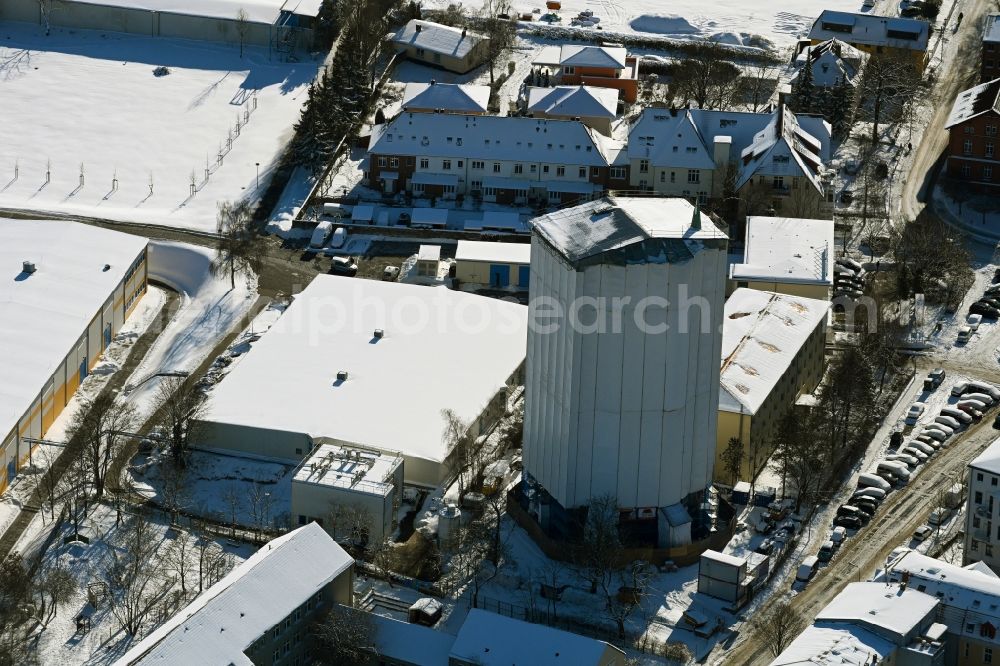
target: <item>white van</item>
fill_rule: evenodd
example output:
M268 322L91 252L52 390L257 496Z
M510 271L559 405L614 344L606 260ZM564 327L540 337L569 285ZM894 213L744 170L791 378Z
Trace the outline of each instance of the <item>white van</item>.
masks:
M807 582L815 574L819 561L818 557L814 555L805 558L799 566L796 576L796 581Z
M332 228L332 222L328 220L321 220L317 225L313 233L309 244L309 248L315 250L322 249L326 242Z
M858 488L866 488L871 487L879 489L886 493L888 493L891 489L891 484L876 474L870 473L860 473L858 479Z

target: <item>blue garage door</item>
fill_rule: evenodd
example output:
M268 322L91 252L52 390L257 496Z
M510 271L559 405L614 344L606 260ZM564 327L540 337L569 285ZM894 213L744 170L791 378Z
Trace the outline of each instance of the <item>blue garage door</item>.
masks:
M490 285L494 287L507 287L510 283L510 269L508 265L490 265Z
M518 285L523 289L527 289L529 286L529 266L520 266L518 273Z

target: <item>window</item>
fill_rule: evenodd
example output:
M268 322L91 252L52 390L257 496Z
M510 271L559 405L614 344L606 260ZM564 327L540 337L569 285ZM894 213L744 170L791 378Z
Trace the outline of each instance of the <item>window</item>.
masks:
M434 60L436 63L440 63L441 61L441 56L439 53L435 53L434 56Z
M398 158L394 157L390 158L390 167L393 168L397 168L398 166Z
M387 161L386 157L382 156L378 156L378 166L381 167L386 167L387 165Z
M986 142L984 153L986 157L994 157L994 142Z
M276 626L273 631L272 634L272 639L277 639L280 634L280 626Z
M996 477L992 477L991 480L991 485L993 486L997 486L998 484L998 478Z
M422 169L428 169L429 167L429 160L426 158L421 158L420 161L419 167Z
M961 175L966 178L971 178L971 167L967 164L963 164L961 167Z
M659 179L661 183L664 183L666 179L666 173L665 171L661 171L659 175L660 177Z
M563 69L563 74L567 74L571 75L575 73L575 67L573 66L564 66Z
M537 165L535 164L531 164L529 169L532 174L536 173L537 169Z
M983 180L986 181L992 181L992 166L983 166L982 172Z
M445 170L450 170L451 168L451 160L443 160L442 163L442 168Z
M523 174L523 165L524 164L516 163L513 168L513 173L516 174Z
M424 49L418 48L416 51L417 56L421 57L425 57L425 53Z
M979 528L980 526L980 519L978 516L974 516L973 523L973 527L975 528Z
M977 480L978 482L982 482L984 477L982 473L977 473Z
M457 163L457 165L459 169L463 168L464 163L463 160L458 160Z
M987 125L985 128L985 132L986 136L997 136L997 126L993 125Z
M977 540L973 540L972 543L971 548L974 552L979 550L979 544Z
M972 155L972 140L966 139L963 144L963 154L968 155Z
M992 648L984 648L984 652L983 656L984 660L984 663L992 663Z
M670 173L670 182L675 184L676 180L676 172L672 171Z
M700 170L688 170L687 175L687 183L700 183Z
M475 190L481 189L482 183L482 181L478 180L474 180L470 181L470 189Z
M501 171L501 163L497 162L493 162L493 172L496 173L500 173Z
M985 549L985 555L988 557L992 557L992 545L988 544L986 544Z
M579 167L578 172L578 177L584 180L587 176L587 171L586 167Z
M610 167L610 177L613 179L624 179L626 175L624 167Z
M597 178L600 174L600 169L597 167L592 167L591 170L591 176Z
M542 173L547 174L549 173L549 166L547 165L543 165L542 169Z
M971 126L965 126L964 129L964 133L967 134L973 134L975 129Z
M471 161L471 168L473 169L480 170L484 169L484 162L482 161L475 160Z
M647 173L649 169L649 161L644 159L639 161L639 173Z
M275 650L273 654L273 661L277 662L278 661L280 660L281 656L280 650Z
M307 524L307 518L305 515L299 514L298 517L298 525L302 526Z
M558 165L556 169L556 173L557 177L561 177L565 176L565 167L561 165Z
M982 492L980 491L976 491L974 497L974 501L977 505L982 503Z

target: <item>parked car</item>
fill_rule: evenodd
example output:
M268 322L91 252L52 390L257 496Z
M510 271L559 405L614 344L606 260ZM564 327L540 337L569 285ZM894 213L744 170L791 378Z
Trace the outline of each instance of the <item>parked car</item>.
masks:
M400 272L399 266L386 266L383 271L382 276L382 281L396 281Z
M994 420L992 427L995 429L1000 430L1000 414L997 414L997 415Z
M908 446L901 449L900 453L916 458L920 464L921 463L926 462L929 456L925 453L917 449L912 446Z
M939 442L943 442L955 433L948 425L946 425L936 422L933 424L929 425L922 430L921 434L926 435Z
M806 582L811 579L815 573L818 566L819 560L817 556L809 556L804 559L797 570L796 576L796 580L802 582Z
M764 540L755 548L755 552L759 554L765 555L769 555L773 552L774 546L774 541L769 538Z
M971 314L967 316L967 324L972 331L977 331L982 321L982 316L978 314Z
M902 444L903 440L903 433L900 431L893 431L890 436L889 447L891 449L896 449Z
M928 524L931 526L939 526L946 522L947 522L950 512L949 510L943 507L938 507L932 511L928 518Z
M834 543L829 540L822 544L817 554L817 558L819 562L829 562L832 558L836 549Z
M864 270L862 264L853 258L847 257L840 257L835 262L837 265L846 267L858 273L862 272Z
M338 249L344 246L347 237L347 233L345 227L337 227L334 231L329 244L330 248Z
M858 477L858 488L875 488L883 491L883 493L888 493L891 489L891 485L886 481L877 475L872 473L861 473Z
M981 301L977 301L970 306L969 313L981 315L983 319L993 321L997 320L1000 316L1000 310L989 304Z
M850 502L850 506L853 506L861 510L870 516L874 515L879 505L879 503L873 499L860 496L852 496Z
M348 257L336 256L332 258L330 272L348 276L353 276L357 274L358 266Z
M904 463L900 461L890 461L884 460L877 463L876 473L880 474L887 473L895 477L899 484L905 484L909 482L911 476L908 466Z
M869 497L879 502L885 499L887 493L883 489L875 487L865 487L857 489L852 497Z
M929 525L923 525L918 527L913 534L913 539L918 542L921 542L925 540L932 534L933 530Z
M867 523L871 516L866 512L855 506L846 504L840 506L837 510L836 516L854 516L863 522L861 523Z
M900 452L901 453L891 454L886 456L885 459L889 461L899 461L905 463L911 469L917 467L921 461L912 455Z
M951 428L953 432L962 428L962 423L957 419L951 416L940 414L934 418L934 423L940 426L941 425Z
M970 404L958 403L960 404L956 404L956 408L968 414L973 420L977 422L982 419L983 411Z
M907 413L904 422L908 425L914 425L926 409L926 403L918 401L912 404Z
M971 387L966 386L966 390L961 394L960 394L963 400L976 400L981 402L988 408L996 404L997 400L990 394L978 391Z
M949 417L961 423L968 424L972 423L972 417L962 410L952 407L943 407L940 415Z
M955 406L960 409L966 407L970 407L981 412L985 412L992 404L992 399L984 394L979 397L973 397L974 394L968 394L957 402Z
M968 343L971 337L973 332L970 326L963 326L959 328L957 336L957 343Z
M845 515L841 516L836 516L833 521L833 526L843 527L849 529L854 529L856 530L861 528L863 524L859 517L854 516Z
M943 382L946 377L946 371L941 368L936 368L928 373L928 376L934 379L935 383L939 385Z
M831 533L830 541L834 543L835 547L839 548L846 539L846 529L843 527L834 527Z
M320 220L314 230L309 243L309 249L315 251L322 249L329 235L332 228L332 222L328 220Z
M983 393L991 396L994 402L1000 400L1000 390L994 385L979 381L969 381L967 387L978 393Z

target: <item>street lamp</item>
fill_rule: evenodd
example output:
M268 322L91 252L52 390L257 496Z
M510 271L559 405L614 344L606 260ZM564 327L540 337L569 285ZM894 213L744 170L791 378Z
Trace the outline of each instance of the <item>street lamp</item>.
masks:
M256 189L260 190L259 189L259 169L260 163L256 161Z

